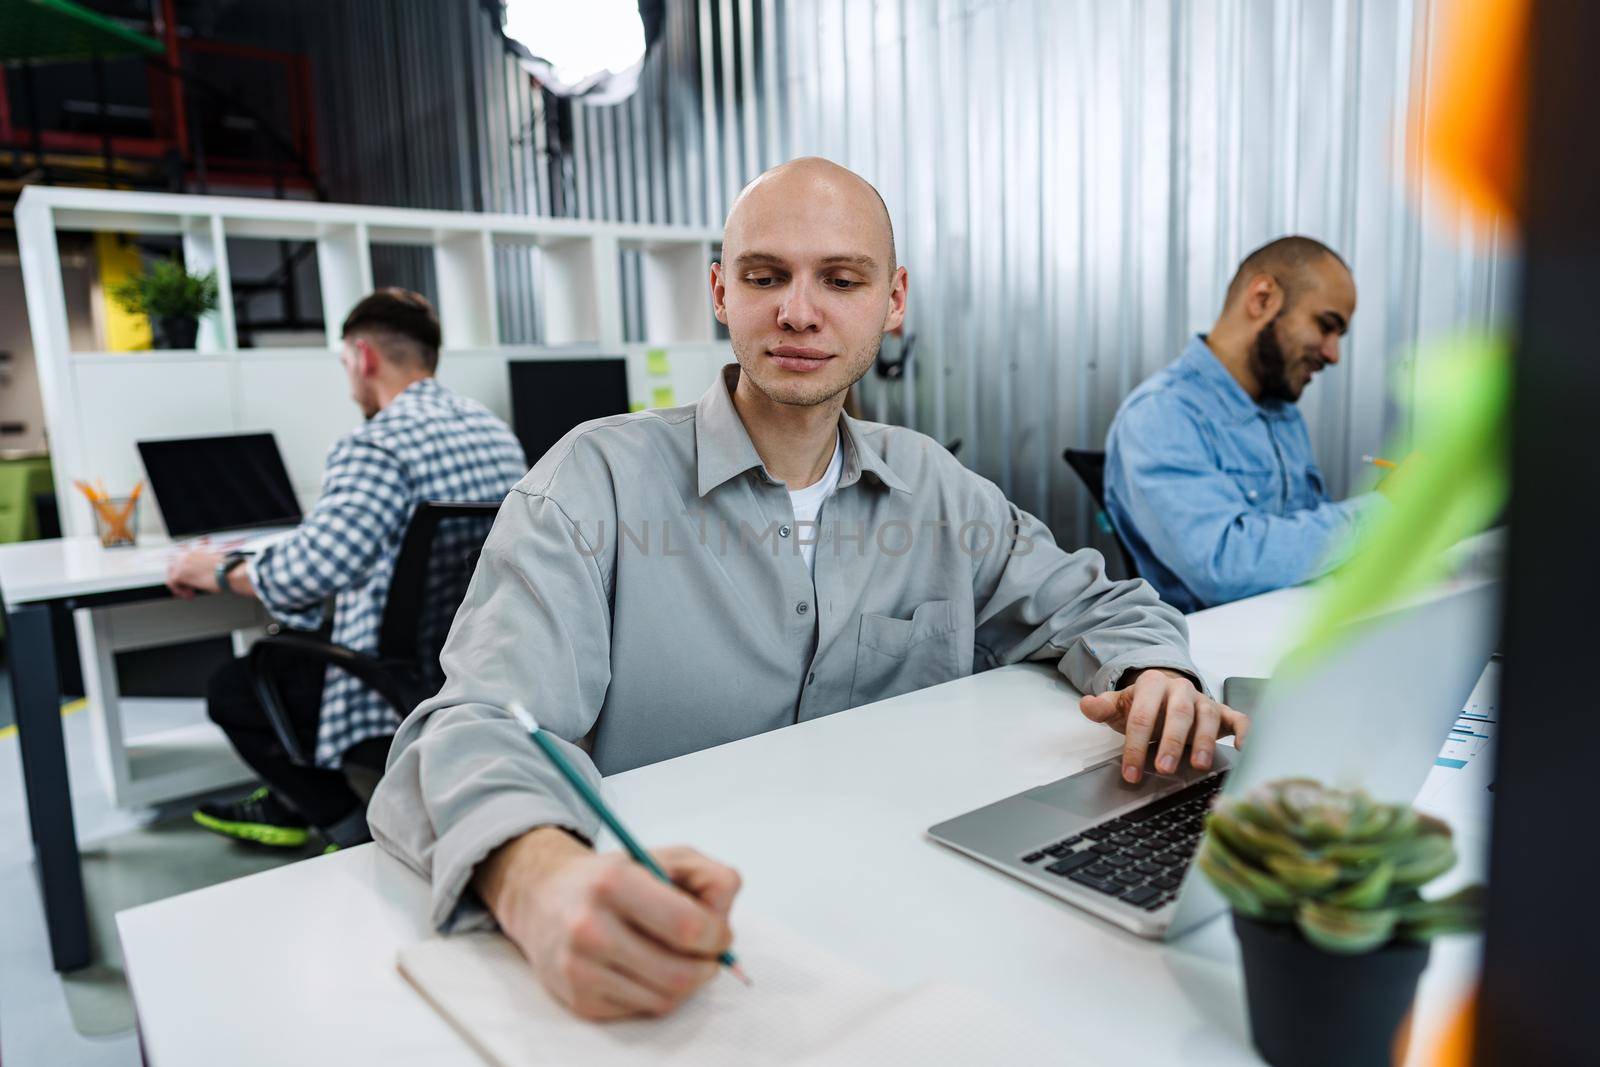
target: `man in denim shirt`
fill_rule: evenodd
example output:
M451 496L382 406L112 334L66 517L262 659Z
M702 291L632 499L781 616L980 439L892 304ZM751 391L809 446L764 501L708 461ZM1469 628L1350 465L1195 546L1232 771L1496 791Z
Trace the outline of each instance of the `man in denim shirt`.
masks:
M1302 582L1326 572L1346 557L1356 528L1387 503L1378 492L1332 502L1314 459L1305 423L1296 403L1314 375L1340 359L1340 341L1356 308L1356 288L1346 263L1327 246L1306 237L1284 237L1263 246L1245 259L1229 285L1223 311L1210 332L1192 338L1178 359L1135 389L1121 406L1108 436L1105 481L1107 511L1140 570L1165 600L1186 613Z

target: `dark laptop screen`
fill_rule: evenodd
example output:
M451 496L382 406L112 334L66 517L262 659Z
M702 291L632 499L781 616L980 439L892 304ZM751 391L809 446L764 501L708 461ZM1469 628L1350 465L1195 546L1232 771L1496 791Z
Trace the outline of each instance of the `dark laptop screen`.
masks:
M257 526L292 525L300 521L301 513L281 455L271 432L254 434L138 442L138 446L151 487L170 535L176 538Z
M522 360L509 362L513 427L530 466L536 464L546 451L574 427L589 420L627 412L629 408L626 362L621 358L561 360Z

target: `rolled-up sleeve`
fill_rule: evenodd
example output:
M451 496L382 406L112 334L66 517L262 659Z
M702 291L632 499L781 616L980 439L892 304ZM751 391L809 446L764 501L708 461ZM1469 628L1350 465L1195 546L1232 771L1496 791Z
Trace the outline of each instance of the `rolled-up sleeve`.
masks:
M578 526L551 497L517 488L503 504L440 657L446 681L439 694L418 706L405 720L392 743L388 767L369 808L369 826L382 847L432 882L432 924L445 932L489 924L489 915L468 887L474 869L494 848L535 827L560 826L592 840L598 823L506 709L519 701L561 745L570 762L597 787L601 776L580 742L595 724L610 678L610 621L606 559L583 539Z
M1370 493L1281 515L1257 508L1208 451L1202 430L1183 403L1152 394L1119 415L1113 460L1116 464L1117 504L1111 517L1120 525L1132 527L1154 555L1204 604L1224 603L1316 578L1344 561L1356 542L1358 530L1384 510L1387 502L1380 494Z
M1116 581L1107 577L1102 556L1091 548L1069 553L1060 548L1040 520L1008 501L998 488L983 480L975 505L985 528L1002 531L992 551L977 556L974 578L976 656L989 667L1031 660L1055 660L1064 676L1083 693L1101 693L1115 688L1129 670L1162 667L1184 672L1204 685L1189 655L1185 619L1142 580Z

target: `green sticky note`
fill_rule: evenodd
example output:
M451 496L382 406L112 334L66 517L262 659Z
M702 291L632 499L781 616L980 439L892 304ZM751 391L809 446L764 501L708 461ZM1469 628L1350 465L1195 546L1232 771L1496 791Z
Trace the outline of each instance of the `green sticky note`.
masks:
M651 406L657 408L670 407L675 405L674 392L671 386L660 386L653 389Z
M640 402L631 402L629 408L630 412L637 412L645 410L645 405Z
M655 348L647 351L647 373L654 377L667 377L670 373L670 365L668 353L665 349Z

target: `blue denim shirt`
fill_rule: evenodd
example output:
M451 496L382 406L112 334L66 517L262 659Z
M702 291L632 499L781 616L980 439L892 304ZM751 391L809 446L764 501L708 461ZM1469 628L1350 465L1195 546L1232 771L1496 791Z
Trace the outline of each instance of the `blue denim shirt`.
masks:
M1304 418L1294 403L1253 400L1197 334L1176 361L1141 384L1123 402L1109 432L1105 476L1106 507L1115 528L1127 544L1141 573L1169 604L1189 612L1306 581L1334 567L1349 553L1355 529L1388 503L1375 492L1332 503L1314 459Z

